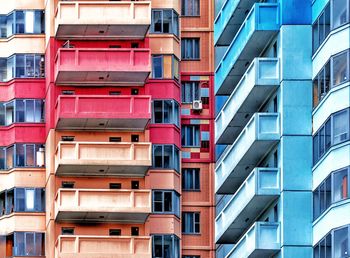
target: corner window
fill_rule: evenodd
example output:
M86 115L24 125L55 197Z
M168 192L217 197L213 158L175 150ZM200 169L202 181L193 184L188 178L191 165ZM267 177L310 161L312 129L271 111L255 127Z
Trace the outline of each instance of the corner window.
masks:
M182 189L185 191L196 191L200 190L200 169L196 168L186 168L182 169Z
M182 215L182 233L189 234L196 234L200 233L200 213L198 212L183 212Z
M349 236L350 232L349 225L336 229L333 230L329 233L314 246L314 258L323 258L327 257L342 258L349 257Z
M339 27L343 25L344 24L349 22L349 4L347 1L341 0L333 0L331 1L332 5L332 16L333 14L332 21L332 28L334 29Z
M154 144L153 147L153 168L162 169L173 169L177 171L179 171L180 164L179 149L174 145L160 145Z
M174 191L166 191L162 190L156 191L157 190L153 191L153 213L160 213L164 214L165 213L174 214L178 216L179 218L180 212L180 199L179 194L178 194Z
M45 77L45 68L44 55L36 54L17 54L7 58L0 58L0 81L6 82L15 78L41 78Z
M39 150L40 144L16 144L11 146L5 147L0 147L0 170L8 170L17 167L37 167L36 162L36 155Z
M45 19L44 15L44 11L40 10L17 10L7 15L0 15L0 38L6 38L11 36L14 34L41 34L45 33L45 25L44 23Z
M200 89L199 82L183 82L182 84L181 91L182 99L182 103L191 103L195 100L199 100L201 99L200 94Z
M350 190L349 186L350 180L350 167L347 167L333 172L315 189L313 193L314 199L313 203L314 207L314 219L316 219L326 211L332 204L349 198L350 194Z
M45 190L41 188L14 188L16 189L6 190L0 194L0 204L2 205L0 208L1 210L0 215L6 215L10 214L14 212L45 212Z
M316 51L326 38L330 32L330 5L328 4L324 10L322 12L315 22L312 26L313 34L313 53L317 52Z
M152 112L153 110L152 118L152 122L158 124L156 123L165 124L174 124L178 126L179 126L179 104L174 100L154 100L152 104Z
M179 35L179 21L178 14L172 9L152 9L152 18L151 29L151 33L158 33L173 34L177 36Z
M332 87L336 86L345 82L349 80L349 51L345 51L340 54L337 55L332 58L332 69L331 73L332 75Z
M152 258L179 258L180 256L180 251L179 238L175 235L153 235L152 238Z
M313 161L314 165L324 156L331 147L335 145L349 140L350 139L349 135L350 131L350 114L349 109L345 109L338 112L331 115L331 116L320 128L316 133L313 138Z
M198 60L200 57L200 49L199 44L200 40L197 38L183 38L181 41L181 51L182 59L185 60Z
M173 55L153 55L152 58L152 76L150 76L154 79L174 79L179 80L179 62L177 58Z
M12 254L8 256L26 256L24 257L33 256L44 256L45 254L45 240L44 233L28 232L14 232L14 233L11 240L11 237L7 237L6 240L13 243L13 247L11 253Z
M185 147L200 147L200 129L199 125L185 125L183 126L182 127L181 133L182 135L182 146Z
M182 10L181 12L182 16L199 16L200 14L200 1L198 0L182 0Z
M0 101L0 126L7 126L13 123L44 123L44 100L24 99L16 99L18 100L2 103Z

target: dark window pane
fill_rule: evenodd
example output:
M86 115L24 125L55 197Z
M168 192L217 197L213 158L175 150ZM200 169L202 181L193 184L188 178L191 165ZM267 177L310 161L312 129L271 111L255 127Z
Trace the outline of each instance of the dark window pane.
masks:
M164 161L163 168L172 168L172 156L173 146L171 145L165 145L164 148L164 155L163 157Z
M152 11L153 17L152 16L153 27L153 32L162 32L162 11L158 11L154 10Z
M16 166L19 167L24 167L25 163L25 146L22 144L17 144L16 146L15 144L16 154L15 152L16 162Z
M25 122L25 104L24 100L16 100L16 109L15 107L16 113L16 122Z
M154 158L154 167L157 168L161 168L163 167L162 156L162 146L154 146L154 154L153 152Z
M163 243L162 239L163 240L162 236L153 236L154 253L154 256L157 257L163 257Z
M15 189L16 193L15 207L15 211L19 212L23 212L26 211L26 206L25 193L25 189L21 188L17 188L19 189Z
M163 121L163 112L162 114L163 108L163 102L161 101L155 101L153 102L154 112L154 122L157 123L162 123Z
M153 65L152 63L153 71L153 78L162 78L163 76L163 67L162 60L163 62L162 56L154 56L152 57Z

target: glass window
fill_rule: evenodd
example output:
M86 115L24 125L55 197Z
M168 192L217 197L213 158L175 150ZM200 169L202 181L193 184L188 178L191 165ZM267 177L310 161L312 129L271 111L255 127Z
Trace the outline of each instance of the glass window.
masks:
M6 148L6 169L10 169L14 167L14 146L9 146L11 147Z
M200 15L199 6L199 0L182 0L182 15L185 16L198 16Z
M174 124L178 126L179 126L179 105L176 101L172 100L154 100L153 103L153 123L157 123Z
M0 15L0 38L6 38L7 36L7 30L6 26L7 20L7 16L5 15Z
M199 39L197 38L185 38L183 39L182 40L181 47L182 59L192 60L192 59L196 60L200 58L199 45Z
M182 215L182 232L186 234L196 234L200 233L200 213L198 212L183 212Z
M179 196L176 192L172 191L167 191L161 190L163 191L153 191L153 213L171 213L176 215L179 216L180 209L179 204Z
M6 166L5 169L11 169L15 166L16 167L35 167L36 165L36 154L39 150L40 144L17 144L7 147L2 147L5 151Z
M177 37L179 34L178 15L174 10L170 9L160 9L162 10L153 9L152 12L152 16L151 33L171 33L176 35Z
M323 42L327 37L330 32L330 5L328 4L315 22L312 27L313 33L313 53L315 53L318 48Z
M182 127L181 133L182 135L182 146L199 147L200 147L200 129L199 125L185 125L183 126Z
M176 146L172 145L153 145L153 166L154 168L165 169L174 169L179 172L179 166L180 161L179 156L179 150Z
M200 190L200 177L199 172L200 174L200 169L196 168L184 168L182 171L182 186L183 190L191 191L192 190Z
M342 169L338 171L332 172L330 176L327 177L325 181L324 181L317 187L313 193L313 197L314 219L316 219L332 205L333 203L349 198L349 167Z
M348 185L349 181L348 169L345 169L338 172L335 172L333 176L333 202L336 202L345 199L349 197L349 189Z
M162 78L163 76L163 56L152 56L152 70L153 78L157 79L158 78Z
M333 144L341 143L342 142L348 140L349 136L349 114L348 110L345 110L334 114L333 119Z
M16 100L15 103L15 110L16 118L16 122L25 122L25 101L23 100Z
M182 102L185 103L191 103L195 100L200 100L200 91L199 82L185 82L183 83L182 84Z
M13 36L14 30L14 13L10 13L7 17L7 21L6 26L7 37L11 36L12 34Z
M349 7L347 3L346 5L346 1L342 0L332 0L332 8L333 20L332 18L333 26L332 24L333 29L338 27L348 22L349 22L349 13L348 9Z
M15 109L14 106L14 102L12 101L10 102L5 104L6 114L6 120L5 124L8 125L12 124L12 122L13 124L15 120L14 117L15 114L14 109Z
M153 238L153 253L152 258L179 258L180 253L179 250L179 239L177 236L173 235L153 235L152 240Z
M34 100L26 100L26 113L25 115L26 119L25 117L26 122L33 122L35 121L34 116L35 118L34 109Z
M6 161L5 148L0 147L0 170L5 170L6 168Z
M348 227L344 227L346 228L339 229L334 231L334 252L333 257L335 257L344 258L349 257L349 248L348 244L349 240L349 236Z
M16 64L16 69L15 76L18 78L24 78L26 77L25 68L25 55L17 55L15 56Z
M0 101L0 126L2 126L6 125L5 120L5 103L1 103Z
M15 232L14 234L15 238L14 247L14 255L17 256L41 256L45 254L44 249L45 249L44 240L44 234L42 233L30 232Z
M7 80L7 59L5 58L0 58L0 82L8 81Z
M15 155L16 163L16 167L24 167L25 163L25 145L23 144L16 144L15 146L14 144L15 150Z
M332 86L335 86L345 82L345 81L349 80L348 53L350 51L346 51L332 58L333 61L332 74L333 81Z

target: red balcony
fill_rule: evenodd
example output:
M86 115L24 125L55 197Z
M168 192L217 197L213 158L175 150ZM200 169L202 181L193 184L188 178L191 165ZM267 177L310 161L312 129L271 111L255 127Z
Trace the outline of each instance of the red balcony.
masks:
M109 48L103 48L99 49L93 48L59 48L55 60L55 83L58 85L85 86L140 86L144 85L145 81L148 77L151 71L151 53L149 49Z
M124 257L133 258L151 258L152 254L152 247L151 237L143 236L136 237L124 236L75 236L60 235L56 241L55 250L55 258L126 258Z
M91 95L87 96L81 95L71 96L63 95L58 97L55 109L56 129L78 129L103 130L107 129L120 130L137 131L144 130L151 118L151 96L120 96L98 95Z
M116 2L106 1L93 1L60 1L55 12L55 34L57 38L64 39L86 39L90 40L123 39L140 39L144 38L151 23L151 1L120 1Z

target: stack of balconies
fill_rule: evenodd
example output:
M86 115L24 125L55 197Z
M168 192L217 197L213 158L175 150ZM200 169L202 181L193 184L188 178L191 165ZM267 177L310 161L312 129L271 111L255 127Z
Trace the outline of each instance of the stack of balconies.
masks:
M54 60L54 75L53 79L56 88L71 86L82 89L94 86L93 95L58 95L54 109L54 126L55 130L51 156L53 161L52 170L57 181L73 178L77 183L85 187L69 189L58 187L53 202L53 215L56 225L77 225L96 223L96 225L107 225L137 224L142 227L152 210L151 199L151 190L145 188L144 179L147 172L152 163L152 145L149 140L147 127L151 118L151 95L101 95L99 90L108 87L143 87L151 71L151 54L149 48L92 48L74 47L72 44L88 40L144 40L151 21L151 6L149 1L132 2L82 1L59 1L55 13L55 40L68 40L64 48L58 48ZM94 230L97 234L80 234L69 235L55 234L55 258L76 257L131 257L136 258L151 257L152 250L150 236L132 236L124 232L119 236L110 236L97 233L98 227ZM141 180L140 189L102 189L95 185L93 177L109 184L117 178ZM67 132L82 140L64 141L57 138ZM138 134L134 142L123 140L132 133ZM116 143L103 140L106 136L119 138Z
M280 83L280 64L278 58L258 57L279 29L279 11L278 4L270 3L254 3L258 1L241 1L227 0L218 14L214 24L214 39L217 47L228 46L215 71L215 89L216 95L228 95L227 100L218 114L215 121L215 139L217 144L223 144L228 145L217 162L215 173L215 187L216 193L226 195L218 205L217 216L215 222L216 231L215 238L217 244L234 244L233 248L225 257L269 257L277 253L280 249L280 226L278 222L267 222L257 221L258 217L279 197L281 189L280 180L280 171L278 167L269 168L259 167L260 163L273 148L279 143L281 134L281 119L278 112L261 112L261 108L277 89Z

